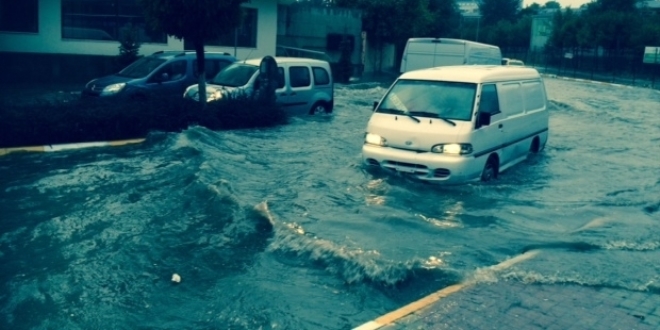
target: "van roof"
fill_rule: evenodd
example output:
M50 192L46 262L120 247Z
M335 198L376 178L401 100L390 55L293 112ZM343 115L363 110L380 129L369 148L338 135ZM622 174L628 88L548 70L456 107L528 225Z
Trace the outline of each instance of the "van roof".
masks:
M411 71L403 74L397 79L416 80L451 81L473 83L527 79L535 79L541 77L536 69L527 67L506 66L496 65L460 65L458 66L447 66Z
M285 63L306 63L320 65L329 65L327 61L320 60L316 59L307 58L291 57L274 57L275 61L280 64ZM243 62L247 64L259 66L263 58L252 58L254 59L249 59Z
M444 38L410 38L407 43L433 43L446 44L463 45L467 44L478 45L490 48L499 48L498 46L467 40L462 39Z

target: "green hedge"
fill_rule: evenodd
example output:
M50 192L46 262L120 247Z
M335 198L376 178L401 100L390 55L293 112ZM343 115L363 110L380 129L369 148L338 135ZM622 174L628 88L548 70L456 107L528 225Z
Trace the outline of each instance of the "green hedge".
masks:
M284 110L274 104L263 104L249 98L226 99L207 104L204 108L197 102L177 97L152 96L141 99L97 98L68 101L54 101L37 100L28 104L23 104L5 101L0 106L0 147L9 147L117 140L144 137L151 131L179 132L192 125L204 126L213 130L222 130L273 126L286 123L288 119Z

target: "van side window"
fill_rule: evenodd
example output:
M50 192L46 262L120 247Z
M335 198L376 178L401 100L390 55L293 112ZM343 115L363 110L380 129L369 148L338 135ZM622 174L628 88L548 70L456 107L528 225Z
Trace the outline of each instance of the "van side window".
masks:
M481 97L479 105L479 112L489 113L493 115L500 113L499 102L496 86L494 84L482 85Z
M275 89L280 89L285 87L285 79L284 70L282 67L278 67L278 71L277 88Z
M299 87L305 87L311 85L311 80L310 73L308 67L302 66L293 66L289 68L290 83L292 88Z
M325 68L319 67L313 67L312 70L313 70L314 80L315 85L326 85L330 83L329 75Z

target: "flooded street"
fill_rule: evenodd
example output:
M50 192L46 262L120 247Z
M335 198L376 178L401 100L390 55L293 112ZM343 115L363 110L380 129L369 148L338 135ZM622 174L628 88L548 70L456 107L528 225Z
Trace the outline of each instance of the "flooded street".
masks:
M371 83L337 86L334 115L292 118L290 124L276 128L215 132L197 126L180 133L154 133L142 144L127 147L91 149L44 154L12 154L0 158L0 329L350 329L430 293L462 281L509 281L544 284L558 283L660 293L660 100L659 91L546 78L546 87L550 104L550 134L546 150L501 174L493 183L446 187L430 185L367 170L361 165L361 146L372 103L382 96L387 86ZM539 255L497 274L481 270L532 249L540 249ZM170 281L174 272L182 277L181 284Z

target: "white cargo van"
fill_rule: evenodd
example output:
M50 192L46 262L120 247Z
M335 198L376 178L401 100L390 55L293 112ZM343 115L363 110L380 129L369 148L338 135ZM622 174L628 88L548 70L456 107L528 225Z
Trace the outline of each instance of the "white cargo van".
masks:
M548 110L544 83L538 72L532 68L496 65L498 66L455 66L441 67L404 73L396 80L379 102L374 103L374 111L367 125L362 154L365 165L374 166L401 173L416 179L440 183L461 183L480 180L488 181L497 177L499 173L526 159L529 153L536 153L542 150L548 139Z
M500 65L502 60L501 50L497 46L459 39L441 38L411 38L407 42L403 55L401 63L400 72L404 72L440 66L461 65Z

